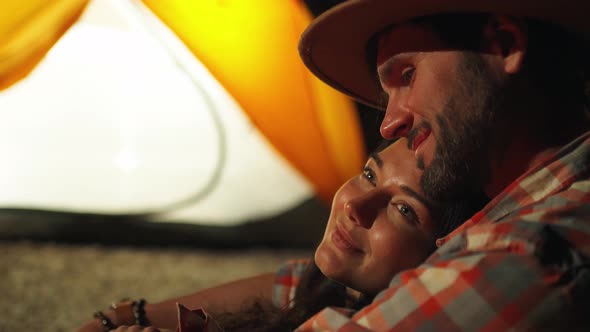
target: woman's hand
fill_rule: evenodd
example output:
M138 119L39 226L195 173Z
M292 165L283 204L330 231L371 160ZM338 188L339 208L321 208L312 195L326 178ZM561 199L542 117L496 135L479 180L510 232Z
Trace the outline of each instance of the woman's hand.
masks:
M99 320L95 319L89 321L77 330L77 332L103 332L104 330L103 326L102 325Z
M112 332L174 332L174 331L167 329L159 329L155 327L146 327L138 325L134 325L130 326L122 325L113 330L109 331Z

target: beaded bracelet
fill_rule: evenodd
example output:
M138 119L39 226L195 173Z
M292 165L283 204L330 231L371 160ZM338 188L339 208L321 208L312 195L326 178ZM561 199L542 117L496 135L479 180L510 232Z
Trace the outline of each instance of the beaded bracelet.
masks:
M133 312L135 319L135 323L141 326L148 326L149 324L148 319L147 321L146 313L144 308L146 303L146 300L142 298L138 301L134 301L133 304Z
M110 307L114 311L117 324L133 324L143 326L148 326L149 322L146 316L145 308L145 304L147 303L145 299L140 299L137 301L131 301L128 299L124 299L117 303L113 302Z
M103 332L108 332L116 328L117 326L113 324L111 320L101 311L96 311L93 316L98 319L99 319L103 327Z

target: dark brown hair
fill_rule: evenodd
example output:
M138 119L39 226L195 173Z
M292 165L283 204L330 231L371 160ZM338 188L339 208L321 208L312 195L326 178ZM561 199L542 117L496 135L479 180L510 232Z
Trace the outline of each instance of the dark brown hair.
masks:
M365 297L362 302L355 300L347 294L345 286L331 280L324 276L312 260L303 274L296 291L295 296L289 308L278 308L268 301L259 299L246 303L244 309L237 313L224 313L213 316L225 332L267 332L292 331L308 319L323 309L330 306L359 308L368 303Z

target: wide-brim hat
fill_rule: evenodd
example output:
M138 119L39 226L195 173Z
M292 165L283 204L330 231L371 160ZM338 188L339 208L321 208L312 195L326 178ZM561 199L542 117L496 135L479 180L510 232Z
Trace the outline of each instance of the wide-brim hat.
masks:
M306 66L319 78L331 86L361 102L378 108L382 92L373 67L368 64L375 59L368 59L368 44L371 38L388 26L405 22L414 18L436 14L466 12L481 12L494 13L545 20L555 23L586 37L590 36L590 20L588 8L590 7L588 0L411 0L349 0L333 7L315 19L302 34L299 44L299 53Z

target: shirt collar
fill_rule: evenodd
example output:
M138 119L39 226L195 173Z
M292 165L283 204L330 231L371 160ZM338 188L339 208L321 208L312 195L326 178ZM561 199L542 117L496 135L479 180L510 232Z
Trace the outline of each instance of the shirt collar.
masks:
M490 222L495 222L523 207L543 199L552 194L563 190L582 177L588 177L587 172L590 166L590 132L587 132L566 145L553 155L538 163L512 183L491 201L479 212L445 237L436 240L436 245L440 247L456 235L473 225Z

